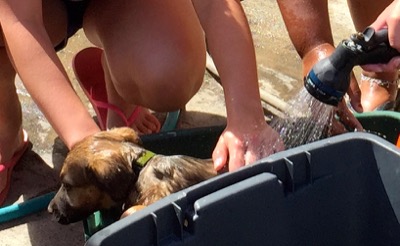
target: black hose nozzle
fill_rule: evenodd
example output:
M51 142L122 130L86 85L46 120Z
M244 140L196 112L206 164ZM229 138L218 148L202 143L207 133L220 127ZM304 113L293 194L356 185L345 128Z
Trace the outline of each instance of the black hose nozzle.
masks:
M392 58L400 55L400 53L389 45L387 29L376 32L372 28L368 28L362 33L353 34L350 39L344 40L341 42L332 54L316 63L309 73L304 79L304 85L308 92L317 99L322 102L330 105L337 106L349 88L350 82L350 74L355 65L361 65L381 63L387 63Z

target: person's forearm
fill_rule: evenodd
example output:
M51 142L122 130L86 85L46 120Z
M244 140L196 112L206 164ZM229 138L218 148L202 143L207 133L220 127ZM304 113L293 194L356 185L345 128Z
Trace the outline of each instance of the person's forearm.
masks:
M74 91L69 81L66 73L52 46L51 42L44 27L32 22L22 23L18 21L11 23L3 23L3 30L10 56L15 68L22 80L25 86L38 106L59 135L70 148L85 135L98 131L97 127L91 118L88 112Z
M277 0L281 13L291 40L301 58L302 58L311 50L321 44L327 43L333 45L333 40L329 18L328 5L327 0Z
M261 101L259 93L255 52L252 38L247 20L239 1L231 0L220 1L210 0L196 0L194 3L206 36L208 48L217 68L224 91L228 119L228 123L232 122L236 124L238 122L249 120L259 121L264 120L262 112ZM247 118L244 117L253 117L253 119Z

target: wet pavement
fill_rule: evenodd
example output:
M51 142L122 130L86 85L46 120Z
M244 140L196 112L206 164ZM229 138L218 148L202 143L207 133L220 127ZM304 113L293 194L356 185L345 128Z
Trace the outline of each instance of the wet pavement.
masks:
M255 42L259 67L260 87L261 91L285 101L289 100L302 87L301 70L301 63L290 41L283 23L276 1L272 0L243 1L250 22ZM58 174L67 150L54 132L49 124L31 100L21 83L17 81L18 93L23 103L24 127L28 132L34 148L24 156L14 171L11 192L6 204L18 203L48 192L54 190L58 182ZM36 246L55 245L84 245L84 234L82 223L64 226L52 221L50 216L44 211L39 213L6 223L0 224L0 245L32 245ZM181 127L185 128L218 125L225 124L225 108L221 86L206 74L204 84L200 91L187 105L187 111L183 117ZM336 42L349 36L353 29L345 0L329 1L331 13L332 26ZM80 31L70 42L65 50L59 53L78 93L91 111L93 113L87 100L74 79L70 63L73 55L77 51L89 45Z

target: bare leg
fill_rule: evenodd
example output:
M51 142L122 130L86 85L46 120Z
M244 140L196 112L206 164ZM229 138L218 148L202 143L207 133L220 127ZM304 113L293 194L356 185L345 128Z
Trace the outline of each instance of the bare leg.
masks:
M159 132L161 125L157 118L146 108L140 108L139 114L134 122L129 126L131 127L140 133L148 134L152 133ZM110 71L104 69L106 85L108 95L107 96L109 101L114 103L112 105L118 105L119 108L124 110L123 112L127 118L133 113L137 106L133 104L128 103L122 98L119 95L116 91L110 75ZM109 128L122 126L126 126L126 124L120 116L111 109L108 113L107 124ZM105 62L104 56L103 55L102 63L104 68L108 68L108 66Z
M96 45L104 49L104 60L103 64L107 66L104 70L109 71L109 81L116 90L110 90L110 102L122 107L124 112L131 110L135 104L161 112L176 110L183 107L188 101L200 88L205 69L205 44L203 32L191 1L185 0L162 1L154 0L141 1L123 0L110 1L106 0L98 0L89 6L84 23L84 30L89 40ZM118 97L124 101L125 105L118 101Z
M287 29L292 42L302 60L303 70L303 76L307 75L316 62L328 56L335 50L329 16L327 0L311 0L307 1L297 0L277 0L280 9ZM350 88L348 92L353 108L358 112L362 111L360 100L360 91L358 87L358 83L353 73L351 74Z
M15 76L15 72L9 60L4 47L0 47L0 95L1 93L0 100L0 163L5 163L11 159L14 154L18 151L22 144L23 139L22 128L22 121L21 108L14 83ZM7 179L7 170L0 172L0 193L6 185Z
M368 1L360 0L348 0L348 3L354 24L357 31L362 31L376 19L381 12L393 1L389 0L375 1L370 0ZM362 92L362 96L361 98L364 111L371 111L385 102L395 100L397 93L397 84L392 83L385 87L372 82L373 80L362 80L360 82L360 87ZM375 79L391 81L397 80L399 75L397 71L382 73L375 73L363 71L361 72L368 77Z
M383 0L379 1L367 0L347 0L348 4L354 25L357 31L362 31L369 25L374 21L375 21L378 16L393 0Z
M328 4L327 0L312 0L308 1L292 0L277 0L279 7L291 40L301 58L304 59L307 54L317 47L322 45L334 47L332 34L328 10ZM311 67L307 67L302 75L306 75Z

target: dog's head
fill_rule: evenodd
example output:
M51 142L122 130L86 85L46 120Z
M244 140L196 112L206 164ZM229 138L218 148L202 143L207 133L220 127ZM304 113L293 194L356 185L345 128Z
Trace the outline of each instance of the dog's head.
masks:
M137 178L131 166L132 161L137 159L141 153L138 153L132 150L132 146L137 146L140 140L135 131L129 128L124 127L100 132L86 138L74 146L68 154L65 160L60 175L62 185L48 207L48 211L53 214L60 224L67 224L79 221L87 217L97 210L108 209L115 207L119 207L123 204L134 184Z

